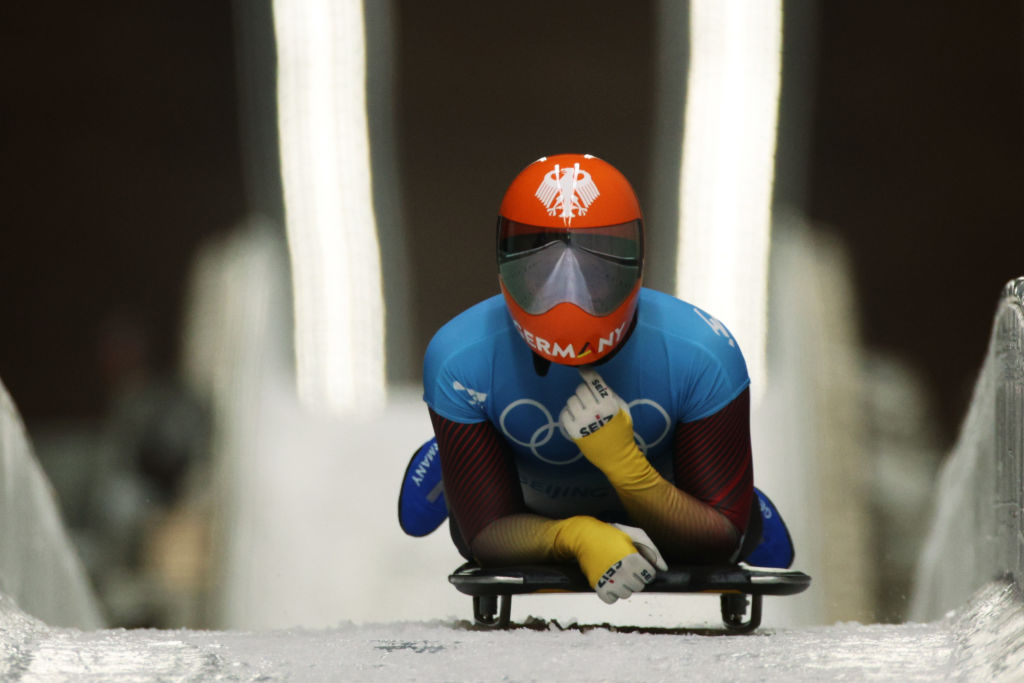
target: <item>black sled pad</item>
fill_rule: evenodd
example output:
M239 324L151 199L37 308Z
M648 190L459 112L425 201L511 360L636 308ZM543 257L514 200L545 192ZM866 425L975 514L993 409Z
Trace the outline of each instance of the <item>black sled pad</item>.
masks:
M811 577L799 571L752 567L744 565L673 565L666 571L659 571L654 581L644 589L644 593L720 593L723 622L728 631L739 633L751 632L760 625L763 595L783 596L800 593L810 585ZM448 577L457 590L473 597L474 619L478 626L490 628L508 628L510 621L511 595L552 592L592 592L591 588L580 570L575 565L527 565L496 568L483 568L467 562ZM746 616L748 603L751 607L750 618Z

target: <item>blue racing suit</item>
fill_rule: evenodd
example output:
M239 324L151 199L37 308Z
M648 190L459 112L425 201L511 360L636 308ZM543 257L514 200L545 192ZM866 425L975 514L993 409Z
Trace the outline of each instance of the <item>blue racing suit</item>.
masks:
M439 437L446 495L452 516L468 539L495 517L519 509L554 518L584 514L608 521L627 521L623 507L605 476L584 458L575 444L559 430L558 414L581 380L577 368L554 364L543 375L536 370L532 352L513 323L500 294L475 305L445 324L429 343L424 362L424 395L436 428L472 431L470 425L486 423L494 428L509 468L464 466L457 482L450 479L444 444L458 441ZM641 292L636 320L629 337L612 356L595 367L610 387L628 404L637 444L657 472L677 487L718 510L742 533L747 525L754 493L749 437L749 376L737 342L723 324L697 307L646 287ZM507 486L509 477L518 481L520 491L510 495L495 486ZM494 496L478 495L492 489Z

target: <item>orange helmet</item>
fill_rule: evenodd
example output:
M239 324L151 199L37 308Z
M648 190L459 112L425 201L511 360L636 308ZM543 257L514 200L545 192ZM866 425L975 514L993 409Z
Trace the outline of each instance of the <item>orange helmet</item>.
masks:
M497 250L500 286L516 328L533 351L546 360L566 365L593 364L613 351L626 337L635 313L641 285L643 250L642 213L635 193L626 178L610 164L590 155L566 154L540 158L518 174L507 191L499 209Z

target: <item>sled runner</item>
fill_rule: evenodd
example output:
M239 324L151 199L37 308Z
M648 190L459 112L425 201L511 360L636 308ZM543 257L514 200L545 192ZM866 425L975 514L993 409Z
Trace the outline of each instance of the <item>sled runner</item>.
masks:
M749 633L760 625L762 613L762 599L764 595L780 596L798 594L810 585L811 577L799 571L752 567L743 565L693 566L676 565L657 573L655 580L644 589L644 593L714 593L720 595L722 620L726 631L733 633ZM474 623L480 627L504 629L510 626L511 600L513 595L552 592L592 592L591 588L578 568L573 565L528 565L497 568L483 568L467 562L450 575L449 580L460 592L472 596Z

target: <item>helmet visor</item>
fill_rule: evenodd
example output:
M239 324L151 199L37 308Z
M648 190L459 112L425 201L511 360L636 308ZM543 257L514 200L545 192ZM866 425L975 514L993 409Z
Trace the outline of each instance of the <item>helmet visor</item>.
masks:
M641 225L639 220L612 226L574 230L558 230L516 223L502 218L499 223L498 246L499 273L506 289L518 305L531 315L539 315L564 302L573 303L593 316L605 316L617 309L633 290L640 276L642 263Z

